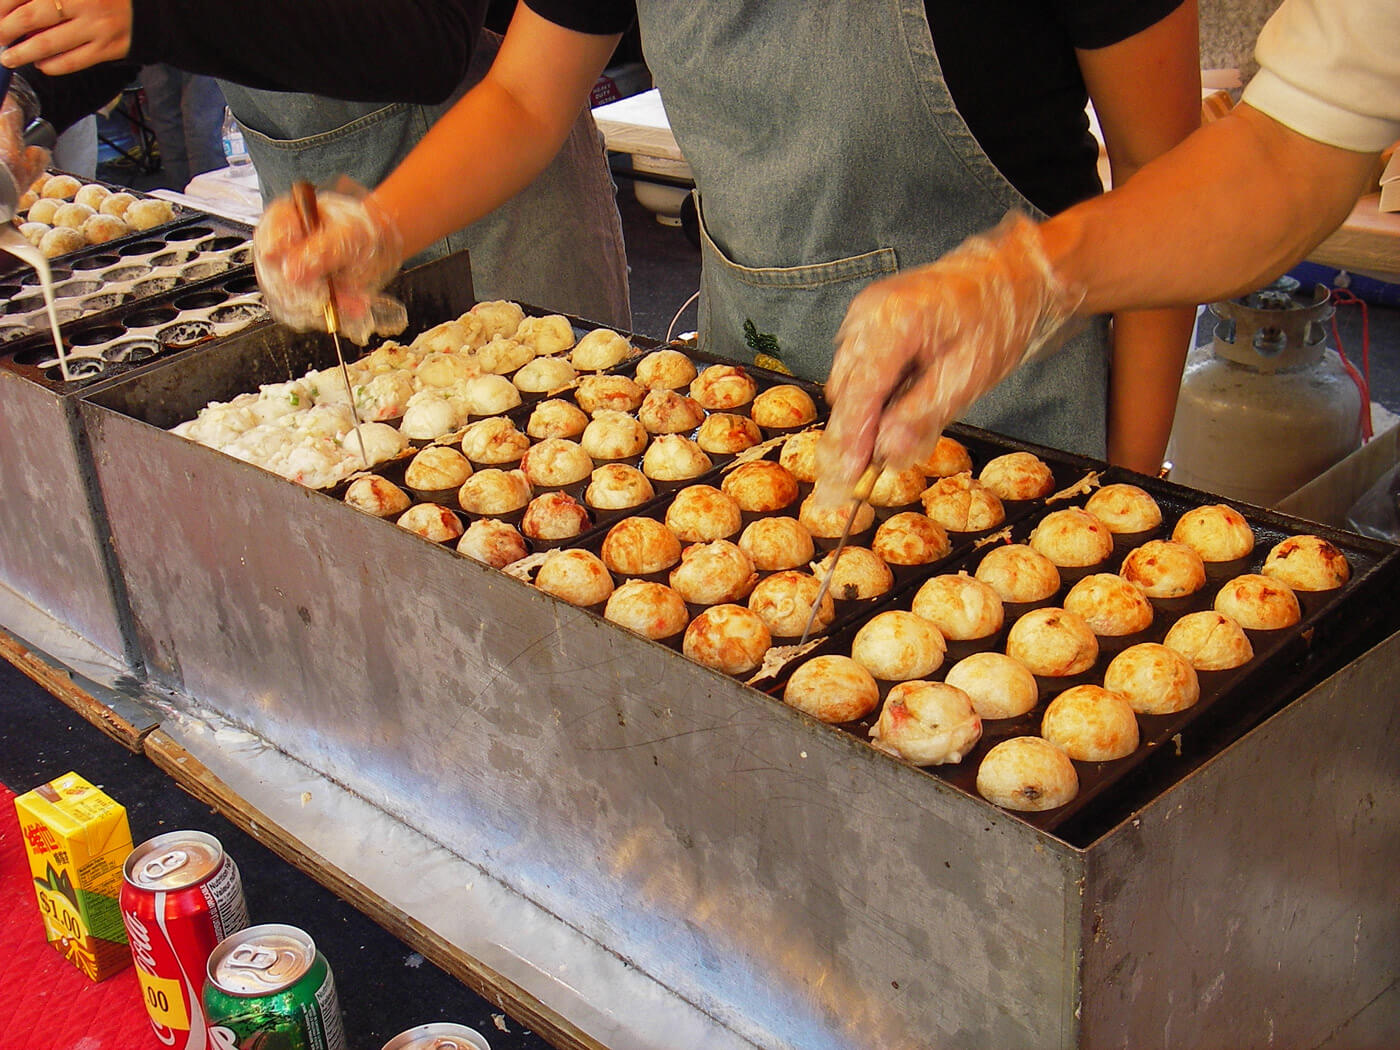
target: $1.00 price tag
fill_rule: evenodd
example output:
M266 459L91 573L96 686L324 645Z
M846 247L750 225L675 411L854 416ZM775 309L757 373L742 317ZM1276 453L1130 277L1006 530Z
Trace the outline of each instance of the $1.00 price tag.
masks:
M149 1015L154 1025L177 1030L188 1030L190 1026L188 1013L181 984L178 980L163 978L149 974L138 967L137 974Z

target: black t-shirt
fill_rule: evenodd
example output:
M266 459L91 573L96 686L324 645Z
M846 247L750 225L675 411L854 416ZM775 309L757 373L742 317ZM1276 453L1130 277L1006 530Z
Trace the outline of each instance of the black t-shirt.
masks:
M1101 191L1097 170L1098 149L1084 113L1087 94L1074 51L1112 45L1156 23L1177 7L1183 0L986 0L927 0L926 9L935 46L952 99L981 147L1012 184L1043 211L1054 213ZM530 7L546 19L580 32L604 34L624 32L636 17L633 0L526 0Z

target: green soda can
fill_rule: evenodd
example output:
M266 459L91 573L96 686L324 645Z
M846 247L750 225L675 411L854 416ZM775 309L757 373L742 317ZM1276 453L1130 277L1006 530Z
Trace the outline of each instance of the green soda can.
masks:
M209 957L203 995L211 1050L346 1050L345 1033L330 966L307 933L290 925L270 924L249 927L220 941Z

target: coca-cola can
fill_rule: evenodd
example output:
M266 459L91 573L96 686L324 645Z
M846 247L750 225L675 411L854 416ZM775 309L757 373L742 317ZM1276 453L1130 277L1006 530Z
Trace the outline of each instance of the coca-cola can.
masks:
M208 1037L201 996L207 962L217 943L249 925L239 870L215 837L199 831L177 831L153 837L134 849L125 861L120 906L146 1008L156 1037L169 1050L207 1050Z

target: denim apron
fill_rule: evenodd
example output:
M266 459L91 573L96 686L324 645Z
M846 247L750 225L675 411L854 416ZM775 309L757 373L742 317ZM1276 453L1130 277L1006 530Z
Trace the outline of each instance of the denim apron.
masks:
M822 381L829 372L837 330L852 296L873 280L935 259L970 235L993 225L1011 208L1041 215L990 162L953 105L934 50L922 0L887 0L814 4L804 0L712 0L699 4L638 0L641 36L675 136L695 175L703 268L698 332L704 350L745 361L766 353L796 375ZM1107 324L1102 317L1059 352L1020 369L973 405L964 420L1015 437L1097 457L1106 454Z
M530 186L483 219L437 242L409 263L417 263L465 249L469 252L476 299L510 299L629 331L631 318L624 246L614 186L598 131L586 107L554 161ZM357 103L304 94L258 90L220 81L230 108L242 127L265 201L286 192L294 181L328 182L343 172L368 188L379 184L425 134L433 122L486 73L498 49L500 37L484 30L478 40L467 78L452 98L440 105ZM471 171L443 173L445 179L470 179Z

